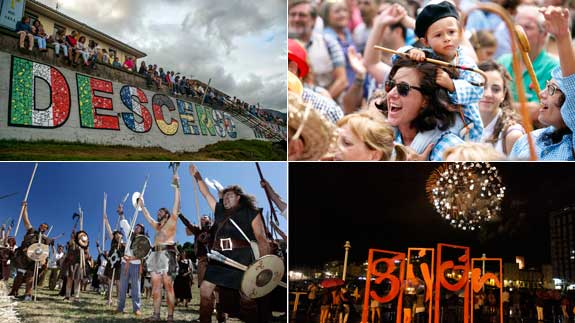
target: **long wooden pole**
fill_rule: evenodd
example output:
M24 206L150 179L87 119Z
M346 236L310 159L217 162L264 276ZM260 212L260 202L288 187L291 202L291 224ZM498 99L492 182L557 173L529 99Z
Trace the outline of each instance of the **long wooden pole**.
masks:
M37 169L38 163L35 163L35 164L32 175L30 179L28 187L26 192L24 201L27 202L27 201L31 187L35 174L35 173ZM21 210L18 221L14 236L17 237L17 235L21 221L24 211L24 204L21 209Z
M487 75L482 70L465 66L460 65L456 65L443 61L429 58L425 58L425 61L434 64L450 68L454 68L471 71L480 74L484 79L484 85L487 81ZM380 50L384 51L388 53L394 54L409 58L409 55L406 53L400 52L384 47L375 45L374 48ZM479 84L482 86L483 84Z
M104 192L103 209L103 218L102 237L102 247L105 248L105 234L106 230L105 221L105 216L107 212L106 207L107 209L107 196L106 192Z
M198 225L201 229L201 221L199 205L199 201L197 189L197 185L198 185L194 179L193 181L194 195L196 207L196 213L197 217Z

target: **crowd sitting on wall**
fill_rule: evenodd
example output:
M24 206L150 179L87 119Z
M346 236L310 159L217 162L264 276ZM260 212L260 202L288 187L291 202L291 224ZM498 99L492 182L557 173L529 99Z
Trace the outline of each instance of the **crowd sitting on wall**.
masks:
M476 7L477 1L407 0L338 0L332 1L288 0L288 85L290 93L296 96L289 107L290 149L293 142L305 143L292 159L310 155L305 153L312 138L325 143L326 150L319 154L322 160L338 160L395 159L403 155L410 160L575 160L574 150L575 108L573 97L575 74L575 51L572 45L573 13L575 6L566 1L537 0L497 1L505 15L514 21L513 29L497 14ZM521 62L522 84L512 69L514 57L521 57L512 53L512 43L533 65ZM469 69L446 68L425 59L430 58ZM513 42L517 26L526 32L518 42ZM316 128L308 131L310 120L317 120ZM520 104L520 89L524 90L526 99ZM291 122L302 119L306 126ZM326 129L323 137L319 138L320 129ZM306 117L292 119L292 114ZM469 67L480 71L470 72Z
M210 105L234 110L250 118L257 118L265 123L285 125L286 119L277 118L263 110L236 99L230 102L230 97L210 87L206 90L201 84L174 71L166 71L155 64L149 65L142 61L138 69L134 58L127 56L122 64L117 54L100 47L96 41L90 40L86 45L86 37L73 30L67 36L63 30L59 30L54 37L46 34L40 20L36 19L31 26L30 17L25 16L16 24L16 31L19 37L19 47L21 51L33 51L35 46L42 52L47 51L47 44L51 44L54 48L54 55L58 58L62 57L68 64L74 66L83 65L87 68L96 69L97 63L104 64L140 74L145 77L148 87L160 90L165 89L175 96L185 96L196 99ZM25 40L28 40L28 46L25 48Z

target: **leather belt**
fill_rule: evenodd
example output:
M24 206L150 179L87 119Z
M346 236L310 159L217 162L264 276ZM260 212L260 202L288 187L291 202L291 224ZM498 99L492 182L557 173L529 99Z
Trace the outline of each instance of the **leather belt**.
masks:
M227 251L240 248L246 248L251 247L251 245L248 241L244 240L235 240L230 238L226 238L224 239L219 239L214 242L214 246L212 249L219 251Z
M176 245L174 244L170 244L172 245L158 245L153 247L153 251L158 252L158 251L171 250L176 250Z

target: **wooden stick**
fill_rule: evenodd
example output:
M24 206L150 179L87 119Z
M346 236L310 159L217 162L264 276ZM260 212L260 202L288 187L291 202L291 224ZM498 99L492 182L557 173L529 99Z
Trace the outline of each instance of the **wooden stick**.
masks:
M37 169L38 163L35 163L35 164L31 178L26 192L24 201L26 202L28 198L29 192L31 188L32 183ZM17 235L21 221L23 214L24 210L24 206L22 206L18 221L14 236L15 237L17 237Z
M522 59L524 63L529 74L531 80L534 87L534 91L535 91L539 101L541 101L540 93L541 91L539 83L534 71L533 65L529 56L530 49L530 45L524 30L521 25L515 25L515 33L518 40L518 43L521 50Z
M104 215L106 215L107 201L107 196L106 192L104 192L103 209L103 218L102 237L102 247L105 248L105 234L106 232L105 219Z
M201 220L199 206L199 202L197 188L197 184L196 180L193 180L194 195L196 207L196 211L198 224L201 230Z
M487 81L487 75L482 70L475 68L468 67L460 65L456 65L443 61L429 58L425 58L425 61L434 64L450 68L454 68L471 71L480 74L484 80L484 84L479 84L476 86L483 86ZM394 54L399 55L403 57L409 58L409 55L406 53L400 52L387 48L375 45L374 48L385 52Z

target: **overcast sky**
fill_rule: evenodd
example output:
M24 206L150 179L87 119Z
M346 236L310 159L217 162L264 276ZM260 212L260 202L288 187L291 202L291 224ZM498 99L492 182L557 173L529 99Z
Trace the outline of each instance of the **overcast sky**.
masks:
M148 55L144 60L149 64L157 64L167 70L175 70L205 82L212 77L212 84L229 95L239 97L250 103L260 103L265 107L285 112L287 91L286 0L82 0L59 0L61 12L104 32L144 52ZM37 0L54 8L57 0Z

